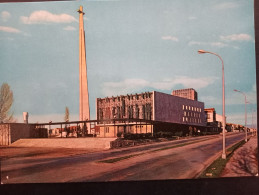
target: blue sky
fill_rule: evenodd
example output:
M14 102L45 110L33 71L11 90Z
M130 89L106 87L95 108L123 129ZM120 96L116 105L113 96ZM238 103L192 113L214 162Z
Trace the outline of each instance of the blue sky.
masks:
M13 91L15 101L12 109L18 122L22 122L22 112L26 111L30 113L29 122L63 121L66 105L70 111L70 120L78 120L79 102L78 25L79 27L77 10L81 4L86 14L84 18L86 37L86 58L87 58L91 119L95 119L95 98L135 93L155 90L170 94L172 90L183 88L194 88L198 93L199 101L205 102L205 107L215 107L218 114L222 114L221 81L221 62L216 56L209 54L198 55L197 51L201 49L217 53L223 58L225 67L226 109L227 122L244 124L244 98L242 94L232 91L237 88L245 93L250 104L247 105L248 117L248 124L252 124L252 110L256 108L255 54L253 0L200 0L192 1L188 0L132 1L78 1L69 2L7 3L0 3L0 83L7 82Z

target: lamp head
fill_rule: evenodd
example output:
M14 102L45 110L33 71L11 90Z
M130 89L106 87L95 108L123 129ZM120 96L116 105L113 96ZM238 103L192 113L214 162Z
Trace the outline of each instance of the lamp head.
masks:
M198 53L201 54L208 53L206 51L202 50L198 50Z

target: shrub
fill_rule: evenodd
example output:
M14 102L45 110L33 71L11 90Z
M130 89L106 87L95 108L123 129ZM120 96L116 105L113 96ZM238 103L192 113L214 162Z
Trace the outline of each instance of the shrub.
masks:
M154 135L155 138L160 138L161 137L161 133L163 132L158 132L154 133Z
M117 135L117 137L121 138L122 134L122 132L118 132Z
M171 138L175 135L174 134L173 132L168 132L158 131L160 132L156 132L154 135L155 138ZM152 134L150 134L150 137L152 137Z
M125 133L124 135L124 139L132 139L132 134L130 133Z
M124 135L124 139L130 140L143 139L147 139L152 137L152 134L150 133L145 134L145 133L138 134L126 133Z
M183 134L183 132L181 131L177 131L176 133L175 131L175 136L177 136L181 137Z
M145 138L150 139L148 138L152 138L152 133L147 133L146 135L145 133Z

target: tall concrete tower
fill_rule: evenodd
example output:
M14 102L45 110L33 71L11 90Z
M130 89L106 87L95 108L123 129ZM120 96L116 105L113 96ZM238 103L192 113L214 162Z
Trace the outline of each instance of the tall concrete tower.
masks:
M83 19L83 15L86 14L83 12L83 8L81 5L78 11L79 15L79 87L80 95L79 100L79 119L80 121L85 120L90 120L90 116L89 99L88 89L87 74L86 54L85 41L85 35ZM89 131L90 125L87 125L88 129L88 133Z

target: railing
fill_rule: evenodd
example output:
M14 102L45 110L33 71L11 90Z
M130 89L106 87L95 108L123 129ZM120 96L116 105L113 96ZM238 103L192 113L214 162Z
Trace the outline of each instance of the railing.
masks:
M98 130L100 126L109 125L111 125L115 127L117 126L133 124L139 125L140 124L144 125L148 125L156 123L155 121L140 119L127 119L123 118L121 119L112 119L96 120L76 121L60 122L38 123L34 123L35 127L36 137L46 137L51 138L55 137L56 138L61 137L59 138L80 137L94 137L98 134ZM114 137L118 136L114 134Z

